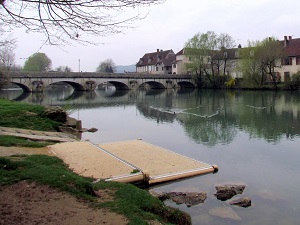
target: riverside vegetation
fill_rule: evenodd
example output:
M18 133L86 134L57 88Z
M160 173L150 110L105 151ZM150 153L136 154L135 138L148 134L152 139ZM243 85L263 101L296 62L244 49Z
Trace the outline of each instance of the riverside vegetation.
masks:
M62 160L56 157L44 155L16 155L8 157L0 157L0 188L5 186L12 185L24 180L36 183L40 185L47 185L60 191L68 193L84 201L88 201L91 206L91 210L97 208L105 208L125 216L128 220L128 224L148 224L152 221L159 221L159 224L191 224L190 216L179 210L167 206L157 198L150 195L148 191L139 188L131 184L127 184L101 181L97 183L93 183L93 178L82 177L72 172ZM46 131L54 131L61 123L47 118L43 116L44 107L40 106L14 102L6 100L0 99L0 115L1 117L0 126L13 127ZM9 136L0 136L0 146L22 146L39 147L53 144L48 142L37 143L20 138ZM98 190L106 190L109 194L112 200L104 201L98 201L99 197Z

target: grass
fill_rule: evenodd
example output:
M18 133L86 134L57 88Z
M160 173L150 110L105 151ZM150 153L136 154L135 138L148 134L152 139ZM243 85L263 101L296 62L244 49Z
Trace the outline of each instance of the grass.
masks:
M15 102L3 99L0 99L0 126L7 127L13 127L26 129L30 129L44 131L56 131L60 123L52 120L43 116L44 110L44 106L34 105L25 103Z
M54 142L36 142L29 140L25 138L12 136L7 136L3 135L2 137L0 134L0 146L10 147L13 146L25 147L38 148L45 147L49 145L54 144Z
M56 131L58 126L62 124L52 120L43 116L44 110L43 106L28 104L27 103L15 102L3 99L0 99L0 126L7 127L13 127L17 128L37 130L44 131ZM54 143L48 142L34 142L21 137L5 136L0 136L0 146L4 146L8 147L12 146L33 147L33 148L44 147L48 145Z
M163 223L176 224L191 224L189 215L178 210L164 205L160 200L151 196L147 191L130 184L126 184L111 182L107 182L101 181L96 184L92 184L92 179L79 176L68 169L61 159L44 155L33 155L29 156L13 156L9 158L5 157L0 157L0 185L7 185L15 183L22 180L29 180L34 181L40 184L45 184L84 199L90 200L94 207L102 207L109 208L113 211L125 215L129 220L129 225L139 225L148 224L148 221L154 220L158 220ZM94 190L98 190L100 189L106 189L113 190L113 194L114 200L109 202L99 203L96 201L96 197L94 197Z

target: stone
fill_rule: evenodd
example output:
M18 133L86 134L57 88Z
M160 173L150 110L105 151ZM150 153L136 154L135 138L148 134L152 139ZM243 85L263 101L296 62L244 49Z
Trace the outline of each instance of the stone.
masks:
M207 196L208 195L204 192L172 192L168 194L170 199L173 201L177 204L186 204L188 208L189 207L202 203L206 200Z
M242 194L246 186L244 185L224 185L222 186L216 186L217 193L215 194L216 198L222 201L225 201L232 198L234 196L238 194Z
M242 207L250 207L251 205L251 199L247 197L243 197L245 198L241 198L234 200L230 201L229 203L230 205L234 205Z
M63 123L67 121L67 114L63 108L59 106L49 106L45 108L43 116L44 115L46 117L55 121L61 122Z
M86 131L88 132L92 132L93 133L98 131L98 129L96 128L91 128Z
M233 221L239 221L243 220L239 216L232 208L228 207L218 207L211 209L209 212L210 215L225 219L229 219Z

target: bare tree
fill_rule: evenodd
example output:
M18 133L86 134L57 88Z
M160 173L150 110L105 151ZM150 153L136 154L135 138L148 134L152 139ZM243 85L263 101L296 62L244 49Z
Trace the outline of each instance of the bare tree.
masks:
M9 70L13 67L15 66L15 57L14 50L16 47L16 40L12 38L6 30L1 27L1 21L0 24L0 90L8 84L9 80Z
M8 43L6 41L6 44L0 46L0 66L3 71L9 71L11 67L15 64L15 57L14 50L16 46L12 43L14 42Z
M113 60L111 59L107 59L105 60L100 63L96 69L96 72L101 73L101 72L104 73L114 73L116 70L116 66Z
M70 67L66 66L60 66L56 68L55 71L60 72L72 72L72 69Z
M107 36L116 33L122 32L124 29L129 27L132 22L144 17L138 12L132 16L125 16L123 11L127 8L137 8L143 6L147 6L164 2L164 0L104 0L42 0L0 0L0 17L3 25L13 27L25 27L28 31L41 32L45 34L47 43L52 44L60 44L68 42L69 39L81 42L89 42L82 38L85 34L99 36Z

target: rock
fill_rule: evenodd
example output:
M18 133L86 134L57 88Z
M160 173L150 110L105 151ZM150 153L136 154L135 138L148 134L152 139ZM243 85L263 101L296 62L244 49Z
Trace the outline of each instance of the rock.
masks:
M79 131L71 127L65 126L60 126L58 127L60 132L68 133L72 134L80 132Z
M92 132L93 133L99 130L96 128L91 128L86 131L88 132Z
M222 186L216 186L217 193L215 194L216 198L222 201L225 201L232 198L234 196L238 194L242 194L246 186L244 185L224 185Z
M63 124L66 126L74 128L78 130L81 130L82 129L81 120L78 120L74 118L67 116L67 121Z
M164 193L166 192L159 193L152 190L150 190L149 193L153 196L157 198L162 201L164 201L170 198L169 193Z
M177 204L183 204L183 203L187 205L187 207L192 207L190 206L196 205L202 203L206 200L207 196L207 194L203 192L197 193L199 192L189 192L191 193L185 192L172 192L168 194L170 199L176 203Z
M44 113L43 115L48 118L54 120L54 121L63 122L63 123L67 121L67 114L62 107L58 106L49 106L45 108Z
M229 219L235 221L241 221L242 219L238 215L232 208L228 207L217 207L209 211L209 213L210 215L226 219Z
M234 205L242 207L250 207L251 205L251 199L247 197L243 197L245 198L238 198L240 199L233 200L230 202L229 203L230 205Z
M167 192L159 193L152 191L150 191L150 194L158 198L162 201L169 199L170 199L177 204L186 204L188 208L189 207L202 203L206 200L207 196L207 194L203 192L173 192L165 193Z

